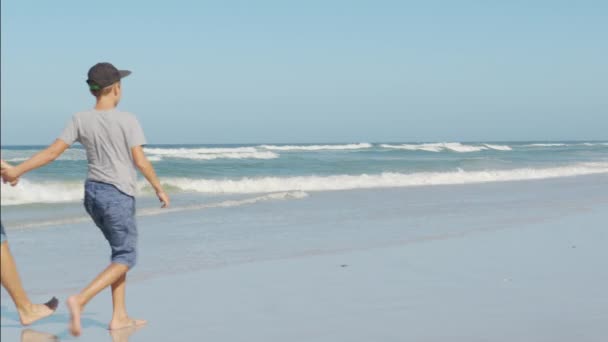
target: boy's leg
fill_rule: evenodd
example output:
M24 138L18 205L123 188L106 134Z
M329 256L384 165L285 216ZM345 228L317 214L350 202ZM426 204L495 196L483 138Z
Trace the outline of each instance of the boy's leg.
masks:
M116 324L128 319L128 315L126 309L126 303L125 299L126 295L126 273L111 285L112 290L113 312L112 319L108 328L112 329Z
M105 288L111 285L116 316L121 318L110 323L110 328L117 327L124 327L124 320L128 320L129 325L144 324L146 321L138 321L127 318L124 302L126 272L135 265L136 259L137 229L135 219L135 198L122 193L113 186L101 183L88 182L84 185L86 190L85 201L85 207L108 241L112 250L112 263L89 284L80 294L69 297L67 304L71 313L70 332L75 336L79 336L81 332L80 316L83 308L92 298Z
M114 330L147 324L146 320L137 320L129 317L126 308L126 303L125 299L126 295L126 274L125 274L112 284L113 315L112 320L109 325L109 330Z
M28 325L40 319L47 317L54 313L58 305L57 299L53 298L45 304L32 304L22 286L15 262L10 251L7 241L2 241L0 249L0 281L11 297L17 308L22 325Z
M74 336L79 336L81 332L80 314L85 305L95 296L101 291L107 287L115 283L119 279L125 275L129 268L126 265L117 263L112 263L102 272L83 290L78 294L69 297L67 301L68 308L71 314L70 331Z

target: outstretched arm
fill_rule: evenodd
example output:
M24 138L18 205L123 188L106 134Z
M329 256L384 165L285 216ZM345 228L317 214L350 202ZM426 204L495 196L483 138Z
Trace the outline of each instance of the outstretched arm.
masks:
M161 184L152 165L145 155L142 146L136 146L131 149L132 151L133 159L136 166L154 189L161 203L163 208L167 208L170 204L169 196L165 193Z
M5 181L12 182L24 174L28 172L41 167L53 161L61 155L70 146L59 138L44 150L36 154L26 161L12 168L2 169L2 176Z

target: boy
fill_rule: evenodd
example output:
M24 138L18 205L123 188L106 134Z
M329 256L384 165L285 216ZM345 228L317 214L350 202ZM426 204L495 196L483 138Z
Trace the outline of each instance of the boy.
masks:
M47 164L57 158L74 142L79 142L85 147L88 163L88 175L85 184L85 209L102 232L109 243L112 251L111 264L102 272L81 292L68 298L67 305L71 315L70 324L70 333L78 337L81 333L80 315L86 304L105 287L112 286L113 315L109 325L110 330L142 325L147 321L133 319L128 316L125 305L125 296L126 274L135 264L137 251L137 231L135 219L135 194L137 185L136 168L141 172L155 190L163 208L169 207L169 199L162 187L151 164L143 153L143 147L146 143L143 132L135 116L129 113L117 111L116 107L121 99L121 79L129 75L131 71L119 70L109 63L98 63L89 70L87 82L91 93L96 97L96 106L91 110L75 114L58 139L46 149L14 168L3 171L2 176L10 182L27 172Z
M25 291L22 286L15 262L9 248L7 239L3 225L0 220L0 281L2 285L7 291L11 297L17 309L21 324L26 326L31 324L54 313L58 305L58 300L54 297L45 304L33 304L29 299ZM0 170L5 170L11 168L12 166L0 159ZM12 180L11 185L15 186L18 180Z

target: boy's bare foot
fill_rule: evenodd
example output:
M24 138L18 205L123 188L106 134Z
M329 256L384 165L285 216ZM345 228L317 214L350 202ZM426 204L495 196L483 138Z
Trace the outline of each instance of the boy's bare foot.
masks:
M127 318L121 319L112 319L108 327L110 331L128 328L142 326L148 323L146 320L133 319L128 317Z
M70 333L74 336L80 336L81 332L81 307L78 295L73 295L75 296L70 296L67 300L67 306L70 313L70 322L69 327Z
M58 306L58 299L54 297L45 304L33 304L23 309L18 309L21 324L25 326L29 325L39 320L49 316L53 314Z

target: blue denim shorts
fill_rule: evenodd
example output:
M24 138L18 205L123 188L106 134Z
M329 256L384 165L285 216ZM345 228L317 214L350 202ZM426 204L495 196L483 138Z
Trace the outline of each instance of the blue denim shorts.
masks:
M138 235L135 216L135 198L124 193L119 190L114 186L109 184L87 180L85 184L85 196L84 205L87 212L100 229L110 245L111 249L111 261L114 263L120 263L132 268L135 264L137 260L137 245Z
M6 235L5 230L0 220L0 244L7 240L7 236Z

